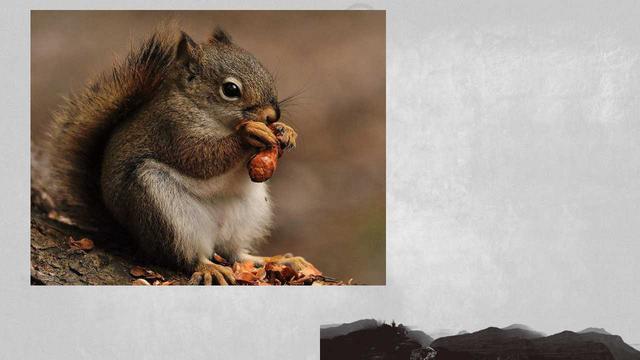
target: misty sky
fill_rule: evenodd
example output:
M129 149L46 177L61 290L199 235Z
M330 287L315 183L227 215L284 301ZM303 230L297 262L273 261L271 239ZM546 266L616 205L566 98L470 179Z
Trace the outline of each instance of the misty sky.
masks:
M440 328L474 331L491 326L506 326L517 321L549 334L567 329L578 331L594 325L620 335L629 343L640 343L640 90L640 11L637 3L626 6L553 6L554 2L503 6L493 2L468 3L429 5L397 18L390 12L387 19L394 29L414 36L390 36L388 44L390 108L388 143L389 291L384 309L363 307L349 318L375 317L404 322L429 331Z

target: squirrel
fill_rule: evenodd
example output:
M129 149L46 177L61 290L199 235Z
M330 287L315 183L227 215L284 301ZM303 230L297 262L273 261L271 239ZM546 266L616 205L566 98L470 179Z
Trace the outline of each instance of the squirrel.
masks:
M190 284L235 284L231 268L210 261L215 252L232 261L253 261L257 264L273 261L287 263L299 269L309 265L304 258L287 255L270 258L251 255L255 245L269 234L272 221L271 203L266 183L251 183L245 164L258 150L278 145L286 149L295 147L297 134L291 127L280 121L281 114L273 77L254 56L234 43L228 33L217 27L206 43L197 43L185 32L157 30L110 71L99 76L82 91L71 96L54 115L48 146L53 186L64 200L63 209L72 219L88 224L97 224L106 219L113 220L130 234L142 255L155 262L192 272Z

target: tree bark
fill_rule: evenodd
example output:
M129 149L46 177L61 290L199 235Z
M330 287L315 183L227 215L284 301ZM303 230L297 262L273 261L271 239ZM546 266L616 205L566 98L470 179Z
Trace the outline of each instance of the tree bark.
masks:
M137 279L129 273L136 265L151 271L176 284L186 284L188 280L186 274L151 264L146 264L136 259L134 249L131 247L98 234L55 220L56 216L49 208L46 194L39 190L31 188L31 285L130 285ZM87 251L71 246L69 241L70 237L76 240L87 238L91 239L95 244L94 248Z

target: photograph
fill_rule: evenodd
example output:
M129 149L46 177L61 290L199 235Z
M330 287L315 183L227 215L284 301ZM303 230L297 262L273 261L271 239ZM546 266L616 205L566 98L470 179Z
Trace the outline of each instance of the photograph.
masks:
M557 333L548 335L523 324L516 323L500 328L493 326L472 332L462 329L455 331L443 329L434 329L430 334L414 326L407 326L392 319L390 323L374 319L363 319L350 323L322 325L320 329L320 360L363 359L392 360L485 360L508 359L565 360L587 359L600 360L629 360L640 359L640 351L625 342L620 336L609 333L605 329L591 327L578 331L565 330Z
M180 285L385 285L386 174L385 11L31 11L31 200L31 283L37 285Z

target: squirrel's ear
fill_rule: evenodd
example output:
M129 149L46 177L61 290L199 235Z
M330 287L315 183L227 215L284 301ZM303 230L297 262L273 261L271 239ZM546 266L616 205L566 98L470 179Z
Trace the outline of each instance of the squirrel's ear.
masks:
M209 39L209 43L212 44L219 43L226 44L228 45L232 43L232 40L230 35L220 27L216 27L216 28Z
M176 54L176 58L180 61L187 63L193 62L198 59L198 45L193 41L189 35L184 32L181 32L181 37L177 47Z

